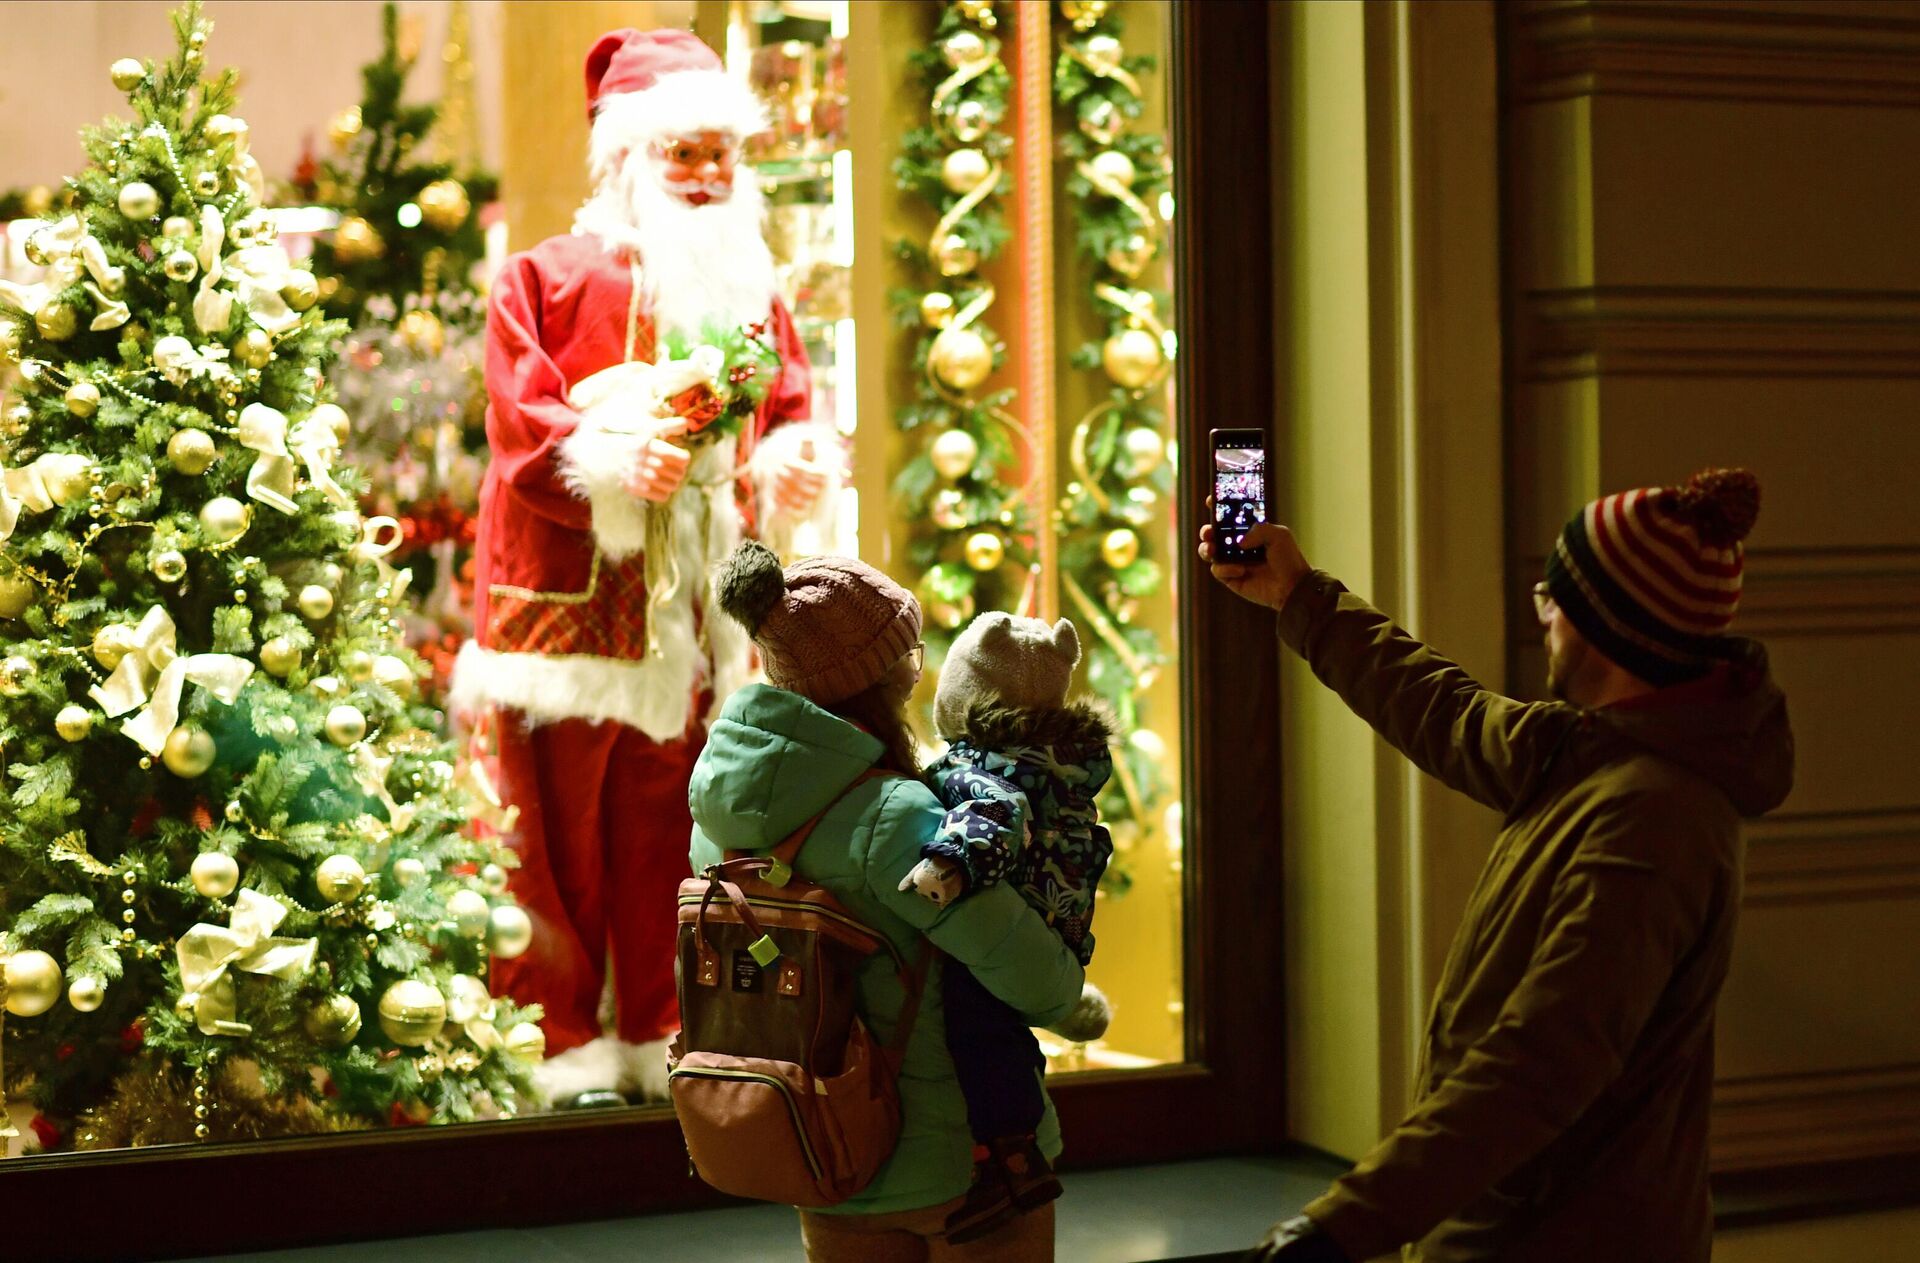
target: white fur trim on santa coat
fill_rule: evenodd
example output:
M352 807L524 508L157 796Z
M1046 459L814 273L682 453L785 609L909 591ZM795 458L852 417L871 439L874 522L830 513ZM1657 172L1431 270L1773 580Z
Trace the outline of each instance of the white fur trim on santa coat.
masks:
M557 449L557 460L562 482L575 496L588 502L591 510L591 528L603 556L616 562L644 550L648 502L627 488L651 435L608 429L606 415L598 410L583 411L581 420L572 433L561 440Z
M846 475L847 454L844 440L833 426L817 422L792 422L772 429L758 444L747 467L755 492L756 517L761 526L761 540L785 560L837 552L837 521ZM774 491L779 470L800 458L804 444L813 444L812 462L826 475L825 485L810 511L797 515L780 508Z
M686 70L660 76L651 87L641 91L603 96L598 103L591 131L590 161L596 182L623 154L636 146L713 131L726 133L740 140L765 130L769 126L765 107L745 83L720 70Z

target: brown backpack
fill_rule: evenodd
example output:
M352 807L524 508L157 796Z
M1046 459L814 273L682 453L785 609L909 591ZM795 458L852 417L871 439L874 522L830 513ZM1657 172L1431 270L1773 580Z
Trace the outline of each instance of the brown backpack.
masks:
M910 971L887 938L848 914L827 890L794 874L791 865L825 809L766 855L727 852L723 862L680 884L676 983L683 1026L669 1053L669 1090L695 1172L725 1193L803 1207L840 1204L869 1184L892 1153L901 1127L896 1075L917 1011L931 945ZM857 1012L857 970L877 950L891 955L906 995L893 1041L881 1047Z

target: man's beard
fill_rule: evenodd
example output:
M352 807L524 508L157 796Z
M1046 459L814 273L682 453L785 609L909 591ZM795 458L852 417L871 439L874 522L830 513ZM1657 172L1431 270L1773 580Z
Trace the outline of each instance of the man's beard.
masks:
M643 147L636 147L575 217L575 228L637 251L649 310L659 332L691 337L765 319L776 293L773 259L762 235L763 198L750 168L737 168L730 196L695 207L663 186L655 161Z

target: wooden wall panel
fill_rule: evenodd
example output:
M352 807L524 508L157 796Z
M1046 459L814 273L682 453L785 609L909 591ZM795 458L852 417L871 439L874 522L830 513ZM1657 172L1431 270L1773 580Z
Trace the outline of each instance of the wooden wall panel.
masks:
M1797 787L1783 811L1751 827L1742 939L1722 1006L1714 1161L1732 1170L1920 1150L1920 956L1920 762L1907 735L1920 692L1920 509L1912 487L1920 462L1920 100L1920 5L1825 1L1690 3L1547 0L1503 7L1507 273L1510 685L1537 695L1544 657L1525 594L1566 516L1601 491L1673 481L1704 464L1746 464L1761 474L1765 505L1751 551L1739 630L1765 639L1791 703L1799 752Z

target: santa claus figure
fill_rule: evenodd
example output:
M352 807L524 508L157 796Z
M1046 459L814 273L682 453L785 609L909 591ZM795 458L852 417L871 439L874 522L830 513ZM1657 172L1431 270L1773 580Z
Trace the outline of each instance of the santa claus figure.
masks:
M513 891L536 925L531 949L494 967L495 990L543 1006L548 1051L540 1085L554 1105L595 1103L664 1092L664 1038L678 1027L673 974L677 882L687 875L688 781L709 718L753 670L748 639L713 603L708 573L758 521L809 515L832 490L833 432L808 423L808 365L788 312L776 298L774 265L761 233L762 195L738 160L740 141L765 126L760 104L699 39L684 31L618 31L601 38L586 61L593 190L572 231L510 258L493 284L487 334L488 435L492 452L478 518L476 636L457 661L452 700L485 720L497 744L501 796L518 811ZM602 1020L610 969L613 1033Z

